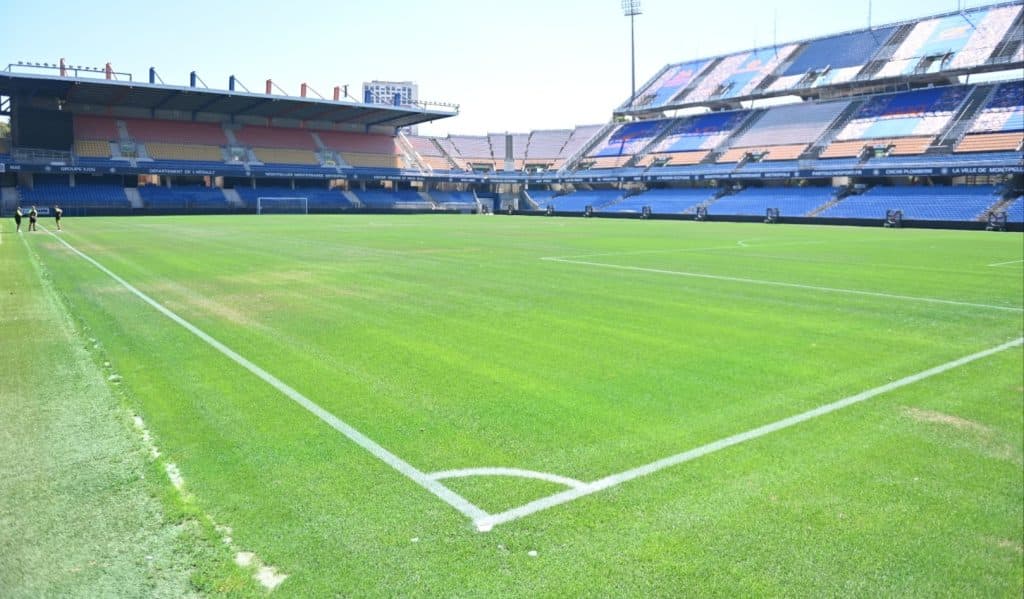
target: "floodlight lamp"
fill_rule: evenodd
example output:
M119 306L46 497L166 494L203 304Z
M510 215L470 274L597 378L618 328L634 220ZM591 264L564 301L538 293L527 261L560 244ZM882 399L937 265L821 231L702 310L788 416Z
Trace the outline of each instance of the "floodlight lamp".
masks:
M624 16L635 16L641 14L641 0L621 0L621 6L623 10Z

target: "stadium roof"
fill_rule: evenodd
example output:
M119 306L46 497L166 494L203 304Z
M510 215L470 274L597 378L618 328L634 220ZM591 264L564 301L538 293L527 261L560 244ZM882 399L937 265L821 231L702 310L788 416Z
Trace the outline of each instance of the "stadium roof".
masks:
M90 78L17 73L0 70L0 94L12 97L55 97L69 104L169 111L214 113L236 116L324 121L339 124L366 126L405 127L458 115L457 106L439 106L435 108L366 104L348 100L327 100L318 98L281 96L253 93Z

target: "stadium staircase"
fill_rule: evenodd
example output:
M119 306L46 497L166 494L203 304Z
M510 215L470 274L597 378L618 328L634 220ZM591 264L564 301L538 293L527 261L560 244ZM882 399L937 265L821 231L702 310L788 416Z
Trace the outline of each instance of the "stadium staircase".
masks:
M124 191L126 197L132 208L140 209L145 207L145 203L138 189L134 187L129 188L125 188Z
M426 203L430 204L433 209L438 209L439 207L438 203L434 199L428 192L421 191L418 194L422 201Z
M539 205L530 195L527 189L523 188L520 192L520 198L521 202L525 203L526 207L533 210L537 210L541 209ZM519 207L522 209L522 206Z
M996 47L990 59L991 63L997 64L1011 61L1013 56L1024 42L1024 12L1021 12L1016 18L1002 41Z
M432 142L449 166L449 170L460 170L461 168L453 156L442 146L438 140L434 138L430 138L431 144Z
M738 139L749 130L767 113L767 109L759 109L753 111L740 126L735 129L712 150L699 164L712 164L716 163L718 159L730 146L733 140Z
M619 124L613 121L608 123L604 126L572 155L567 158L558 172L561 173L575 169L578 163L583 158Z
M238 208L245 208L245 203L237 191L238 190L223 188L221 190L227 203L233 207Z
M116 126L119 137L119 141L123 143L131 143L132 140L127 127L126 123L122 120L116 120Z
M699 203L684 210L683 214L689 214L696 213L698 208L707 208L723 197L733 195L734 190L729 187L725 187L711 197Z
M356 208L363 208L364 204L362 202L354 192L349 190L342 191L342 193L347 200Z
M636 167L650 152L654 148L667 136L669 135L673 128L673 124L669 124L646 145L623 165L626 167ZM645 171L651 168L654 164L648 164L644 169Z
M222 127L224 134L228 141L230 146L238 147L242 145L239 142L234 132L234 128L227 123L223 123Z
M696 77L681 91L674 96L669 102L671 104L672 100L686 98L693 90L697 89L708 76L717 69L719 65L726 57L718 57L711 61L703 70L700 75Z
M262 166L264 163L257 157L252 148L245 148L246 156L246 160L247 168L249 164L250 165Z
M912 22L903 25L891 36L886 45L879 49L871 61L867 63L854 80L860 81L870 80L889 63L897 50L900 46L907 38L916 26L918 22Z
M846 198L852 195L856 195L856 191L851 187L842 188L832 199L811 211L805 216L810 217L815 217L832 207L838 204Z
M958 145L972 125L975 117L987 104L998 86L990 83L990 85L978 85L965 100L961 110L958 114L936 138L937 141L926 150L925 154L944 154L949 153Z
M344 160L339 153L328 148L323 142L319 134L311 130L310 134L313 139L317 149L316 154L317 159L320 163L320 166L326 168L334 168L339 174L342 168L350 168L351 165Z
M1002 188L999 192L999 198L982 213L977 216L977 221L986 221L990 212L995 213L1007 211L1012 204L1020 197L1020 192L1013 190L1012 184Z
M423 173L430 174L434 169L424 162L422 158L412 145L408 139L404 132L399 131L397 138L399 147L402 151L404 160L410 170L417 170Z
M799 158L799 160L816 160L820 155L832 142L839 133L867 100L865 99L855 99L841 112L826 131L813 143L808 148Z

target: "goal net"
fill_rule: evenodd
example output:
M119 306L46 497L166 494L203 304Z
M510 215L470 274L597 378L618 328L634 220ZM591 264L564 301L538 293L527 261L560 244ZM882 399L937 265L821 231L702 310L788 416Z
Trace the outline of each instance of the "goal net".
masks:
M304 197L264 197L262 196L257 198L257 214L308 214L308 198Z

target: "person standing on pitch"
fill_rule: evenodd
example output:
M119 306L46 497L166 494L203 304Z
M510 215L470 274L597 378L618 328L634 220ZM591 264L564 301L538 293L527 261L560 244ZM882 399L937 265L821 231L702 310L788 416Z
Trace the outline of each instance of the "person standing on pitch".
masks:
M62 210L59 205L54 205L54 214L56 226L56 230L60 231L61 229Z
M20 233L20 229L22 218L22 211L20 206L17 206L14 215L16 226L16 232Z
M36 231L36 225L38 216L38 212L34 204L29 211L29 232Z

